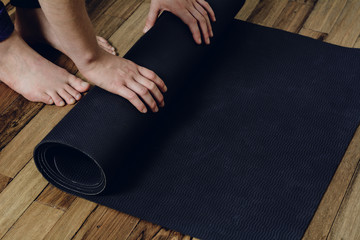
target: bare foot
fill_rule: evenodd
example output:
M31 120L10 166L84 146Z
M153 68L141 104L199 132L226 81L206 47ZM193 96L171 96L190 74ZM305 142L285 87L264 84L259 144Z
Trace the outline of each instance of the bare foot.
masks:
M90 85L68 72L64 69L55 65L41 56L31 48L27 44L19 35L15 30L12 35L7 39L0 43L0 79L11 88L31 101L38 102L42 102L47 104L51 104L55 103L58 106L63 106L66 104L72 104L81 98L81 92L84 92L88 90Z
M29 43L45 43L50 45L58 50L62 52L61 46L59 41L53 31L41 8L28 9L22 8L17 8L16 11L15 24L15 28L19 33L24 40ZM97 41L99 46L103 49L111 54L116 55L115 48L111 46L109 42L103 37L97 36Z

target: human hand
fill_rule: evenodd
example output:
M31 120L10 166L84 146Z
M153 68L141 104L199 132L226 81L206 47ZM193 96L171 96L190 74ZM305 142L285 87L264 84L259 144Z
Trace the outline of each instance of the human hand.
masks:
M145 33L154 25L161 10L165 10L171 12L175 15L179 17L190 29L192 33L194 39L196 43L200 44L202 43L200 29L202 33L203 38L206 44L210 44L210 37L214 37L210 20L210 17L212 21L216 21L214 12L209 4L204 0L152 0L151 3L149 12L144 30Z
M146 113L147 109L144 103L146 103L154 113L159 111L158 106L163 107L164 105L164 98L162 93L167 91L167 88L164 82L152 71L146 68L140 66L129 60L116 56L115 56L103 51L102 54L86 66L79 68L80 72L85 76L87 80L108 91L121 96L128 100L142 113Z

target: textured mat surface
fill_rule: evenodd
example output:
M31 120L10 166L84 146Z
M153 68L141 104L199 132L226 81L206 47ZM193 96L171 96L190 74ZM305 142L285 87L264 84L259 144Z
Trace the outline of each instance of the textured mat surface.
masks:
M126 57L157 72L167 83L169 90L166 94L166 107L156 114L141 114L124 99L95 87L73 109L39 144L34 151L35 162L39 170L48 181L64 191L180 232L204 239L301 239L358 125L360 118L360 54L358 50L335 46L297 35L231 19L242 6L242 2L228 1L212 1L218 20L214 27L216 36L210 46L196 46L187 28L179 19L168 13L163 14L154 28L135 44Z

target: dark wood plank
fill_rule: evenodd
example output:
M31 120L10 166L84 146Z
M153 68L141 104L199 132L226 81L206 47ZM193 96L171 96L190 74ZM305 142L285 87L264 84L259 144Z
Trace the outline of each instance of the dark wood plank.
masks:
M48 184L48 185L43 191L37 198L36 201L45 205L47 205L65 211L67 210L76 198L76 196L72 195L60 190L52 185L53 184Z
M39 103L30 102L21 96L18 97L4 112L0 114L0 149L7 145L25 125L41 110L44 105L45 104Z
M0 114L4 112L16 99L16 98L20 95L8 87L5 83L1 82L0 83Z
M153 224L144 220L141 220L136 226L127 239L128 240L150 239L154 238L156 234L160 231L161 227Z
M0 193L2 192L12 179L13 178L7 177L9 176L5 176L1 174L0 175Z
M75 240L82 239L80 240L91 239L105 239L110 240L114 239L121 240L125 240L133 230L138 223L139 219L101 205L93 211L79 230L76 234L73 239Z
M314 7L315 3L311 1L302 2L294 1L289 1L286 6L281 13L274 24L273 27L288 31L295 33L298 33L304 24L307 18L308 18Z

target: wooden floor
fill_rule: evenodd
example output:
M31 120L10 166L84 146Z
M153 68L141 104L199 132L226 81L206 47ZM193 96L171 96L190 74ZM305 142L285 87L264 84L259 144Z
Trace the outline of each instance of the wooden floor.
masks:
M65 116L72 106L58 107L29 102L0 82L0 239L132 239L195 239L108 208L62 192L48 183L37 170L32 159L32 152L36 144ZM360 0L354 0L261 0L248 0L236 18L300 34L338 45L360 48ZM349 146L347 151L320 205L306 232L304 239L360 239L360 168L359 164L360 150L360 130L358 130ZM149 1L139 0L87 0L88 10L98 35L108 38L117 49L120 56L124 55L142 34L142 30L149 7ZM62 55L55 53L48 56L57 64L75 74L77 71L72 62ZM4 0L10 13L15 9L8 4L9 0Z

